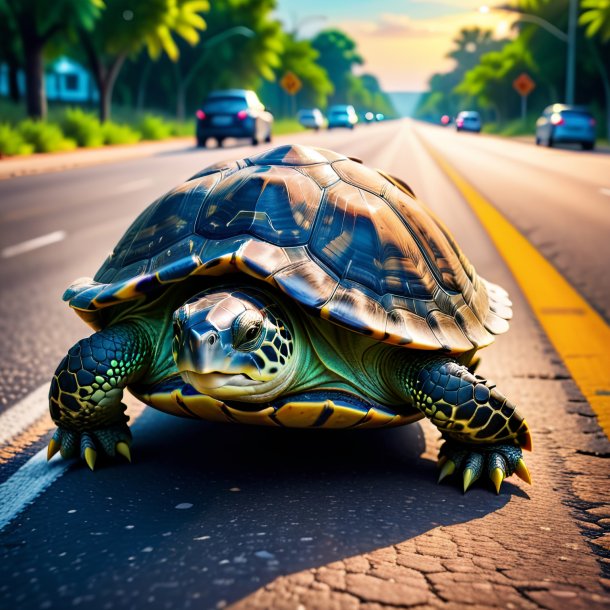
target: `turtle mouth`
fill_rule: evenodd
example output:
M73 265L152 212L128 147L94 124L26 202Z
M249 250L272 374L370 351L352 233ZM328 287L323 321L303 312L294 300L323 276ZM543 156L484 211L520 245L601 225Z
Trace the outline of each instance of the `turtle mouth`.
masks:
M212 390L228 386L241 387L257 385L263 382L251 378L245 374L233 374L221 373L216 371L208 373L198 373L191 371L187 371L182 373L188 383L197 389L208 390Z

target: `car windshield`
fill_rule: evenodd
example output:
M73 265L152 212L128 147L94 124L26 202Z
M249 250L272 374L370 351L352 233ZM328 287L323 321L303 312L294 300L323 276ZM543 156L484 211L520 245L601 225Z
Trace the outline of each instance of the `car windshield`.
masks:
M248 107L245 99L236 97L218 97L206 101L203 106L203 111L210 113L236 113Z
M305 111L300 113L301 118L314 118L315 115L313 111Z

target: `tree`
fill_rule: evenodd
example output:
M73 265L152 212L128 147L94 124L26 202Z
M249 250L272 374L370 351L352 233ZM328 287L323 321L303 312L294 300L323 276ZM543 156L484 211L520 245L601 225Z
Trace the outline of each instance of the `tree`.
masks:
M463 80L466 73L477 65L484 54L501 49L507 41L493 39L491 30L483 30L476 27L472 28L463 28L453 40L453 48L446 56L455 60L455 67L450 72L433 74L429 82L429 93L423 96L416 110L417 115L435 119L439 116L445 114L454 116L464 107L466 94L456 92L457 85ZM475 100L471 100L469 104L475 108L479 107Z
M357 87L351 80L353 67L364 63L363 59L356 49L356 43L342 31L333 29L320 32L312 41L312 45L319 53L318 63L325 69L335 88L334 92L330 97L329 103L346 103L350 86Z
M287 115L293 113L292 105L296 102L299 106L316 107L324 107L329 96L333 91L333 86L325 69L317 63L319 55L308 40L297 40L293 33L283 32L283 51L280 56L280 63L275 69L275 79L272 83L268 81L263 85L262 97L267 100L271 100L277 114ZM289 72L295 74L302 83L302 89L294 96L289 96L281 87L279 83L284 75Z
M102 0L0 0L0 5L9 9L20 37L24 58L27 114L33 118L46 118L47 106L44 79L44 51L49 42L62 36L66 37L77 28L87 31L91 30L104 5Z
M603 87L605 102L606 137L610 140L610 0L583 0L582 6L585 10L580 17L579 24L586 26L586 34L588 38L588 46Z
M608 42L610 39L610 0L582 0L582 8L585 9L581 16L579 21L581 25L586 25L586 35L592 38L598 34L603 42Z
M495 112L497 121L506 120L509 116L518 114L518 96L512 87L513 80L524 70L536 71L528 50L523 48L518 40L505 45L501 51L490 52L482 56L478 65L466 73L461 83L455 88L455 92L475 99L485 108L492 108Z
M22 57L23 53L16 24L13 18L12 13L6 3L0 1L0 63L5 63L8 70L8 82L9 96L12 101L16 103L20 101L20 94L17 77L18 71L23 65Z
M196 43L199 39L199 31L205 28L205 22L199 13L209 7L207 0L106 0L106 8L97 23L94 32L80 31L80 39L100 93L100 121L106 121L110 116L112 95L115 82L127 57L136 53L146 45L151 58L159 57L163 52L173 59L177 59L179 52L172 35L176 34L190 43Z

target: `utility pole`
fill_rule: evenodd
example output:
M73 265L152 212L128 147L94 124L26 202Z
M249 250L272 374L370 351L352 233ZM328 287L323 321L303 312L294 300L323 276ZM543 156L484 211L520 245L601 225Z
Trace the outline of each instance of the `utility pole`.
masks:
M569 7L569 14L567 39L567 60L566 83L566 104L574 105L575 95L575 71L576 49L577 18L578 16L578 0L570 0Z

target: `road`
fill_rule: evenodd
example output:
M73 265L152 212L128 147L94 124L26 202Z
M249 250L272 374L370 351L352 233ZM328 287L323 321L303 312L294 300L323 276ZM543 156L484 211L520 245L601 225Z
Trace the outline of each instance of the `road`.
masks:
M434 158L440 154L533 244L604 319L610 323L610 213L610 155L563 149L541 149L529 144L400 121L333 132L277 137L275 143L295 142L338 150L405 179L420 198L445 221L481 275L509 289L516 313L510 331L485 350L480 372L495 381L527 417L534 434L535 451L526 457L535 482L532 488L510 478L498 497L478 485L464 497L454 485L435 485L436 430L425 422L400 429L337 433L262 430L184 421L134 405L134 465L107 464L92 474L79 465L65 470L1 531L0 608L52 608L85 605L91 608L343 608L367 610L390 607L452 608L599 608L610 606L610 490L608 486L610 443L531 310L528 301L469 205ZM0 181L0 275L3 297L0 307L0 417L19 433L0 447L0 481L14 481L50 439L49 419L38 417L44 385L69 347L88 332L84 324L60 301L61 292L74 278L93 274L135 215L154 199L205 166L227 158L244 158L256 149L238 144L204 151L193 149L57 173Z

